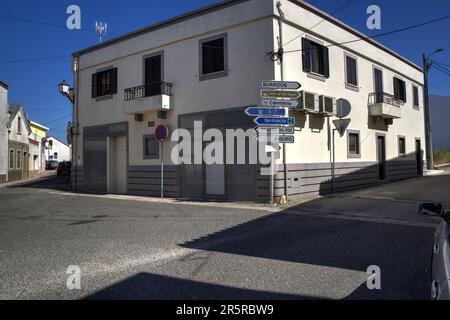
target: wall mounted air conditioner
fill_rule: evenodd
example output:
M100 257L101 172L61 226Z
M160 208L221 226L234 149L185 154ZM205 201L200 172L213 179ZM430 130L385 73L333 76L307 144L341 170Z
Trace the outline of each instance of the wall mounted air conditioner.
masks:
M302 91L302 98L301 96L302 105L300 109L305 111L317 113L319 112L319 95L315 93L304 91Z
M319 112L324 114L331 115L336 115L336 98L331 97L323 95L322 94L319 98Z

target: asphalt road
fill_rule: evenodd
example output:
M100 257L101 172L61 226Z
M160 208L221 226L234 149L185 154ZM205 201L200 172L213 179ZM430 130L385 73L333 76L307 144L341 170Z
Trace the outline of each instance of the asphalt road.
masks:
M280 210L257 205L238 205L194 203L125 197L78 195L65 192L64 179L53 177L26 185L11 187L0 187L0 299L363 299L429 299L430 258L434 228L438 220L416 215L417 202L423 200L444 201L450 206L450 175L416 179L315 200ZM379 266L381 271L381 290L369 290L366 284L368 277L367 268L373 265ZM74 265L81 269L81 290L69 290L66 285L68 277L67 268Z

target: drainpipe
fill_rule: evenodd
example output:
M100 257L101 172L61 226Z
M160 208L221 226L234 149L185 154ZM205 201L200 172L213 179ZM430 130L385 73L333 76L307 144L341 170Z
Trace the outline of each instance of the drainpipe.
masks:
M281 81L284 81L284 72L283 49L282 44L283 46L283 22L285 18L284 13L281 8L282 4L279 0L276 5L280 18L278 21L279 29L279 47L278 56L280 63L280 71ZM288 174L286 156L287 152L286 151L286 145L287 144L283 143L283 156L284 178L284 194L286 202L288 201ZM287 109L288 114L289 116L289 109Z
M77 152L79 132L78 115L79 91L79 78L80 56L73 56L77 60L75 72L76 78L76 89L73 106L73 119L72 124L75 125L75 131L72 138L72 165L74 169L74 192L77 193L77 173L78 161L77 156L78 152Z

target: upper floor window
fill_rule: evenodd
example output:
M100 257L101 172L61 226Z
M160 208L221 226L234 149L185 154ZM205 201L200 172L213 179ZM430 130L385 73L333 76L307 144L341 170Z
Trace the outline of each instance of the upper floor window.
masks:
M330 75L329 68L329 49L321 44L313 41L306 38L302 38L302 54L303 72L311 73L322 76L328 79Z
M402 80L398 78L394 77L393 79L394 87L394 95L395 99L405 102L407 101L406 96L406 86L405 81Z
M97 72L92 75L92 98L100 97L115 94L117 93L117 68L113 68L106 70Z
M201 40L200 41L200 80L204 80L212 78L225 76L228 75L228 66L227 43L227 34L223 34L217 36Z
M413 85L413 106L417 108L420 106L419 99L419 88L417 86Z
M20 134L21 134L22 130L22 120L20 116L17 119L17 133Z
M345 54L345 59L346 79L346 85L351 87L353 88L357 88L358 86L357 64L357 60L356 57L351 56L347 54Z

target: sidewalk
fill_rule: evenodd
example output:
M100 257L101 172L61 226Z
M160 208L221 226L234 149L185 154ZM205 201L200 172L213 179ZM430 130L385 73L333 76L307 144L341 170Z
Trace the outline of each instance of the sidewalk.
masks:
M14 186L18 186L28 184L34 182L36 182L40 180L51 176L56 174L56 171L47 171L45 173L35 177L29 179L19 180L11 182L0 184L0 188Z

